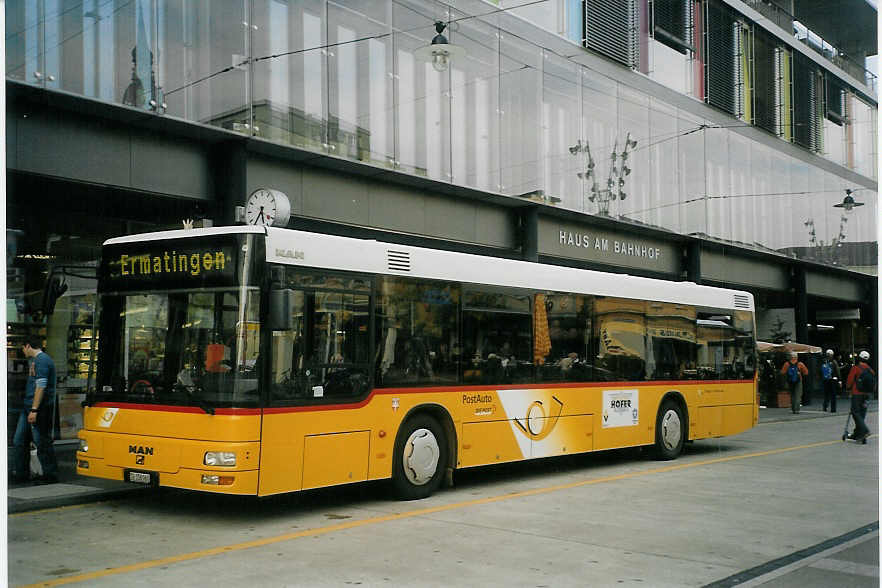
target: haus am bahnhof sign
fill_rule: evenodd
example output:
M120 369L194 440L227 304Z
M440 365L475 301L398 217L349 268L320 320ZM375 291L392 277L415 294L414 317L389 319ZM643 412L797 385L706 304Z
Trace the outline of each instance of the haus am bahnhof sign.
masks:
M607 265L638 269L673 275L679 273L679 248L674 244L632 233L618 232L547 219L540 219L538 226L538 252L543 255L600 263Z

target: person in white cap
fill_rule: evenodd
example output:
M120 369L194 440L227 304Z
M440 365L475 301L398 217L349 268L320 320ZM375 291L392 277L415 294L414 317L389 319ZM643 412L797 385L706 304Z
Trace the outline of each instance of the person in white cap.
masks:
M821 365L821 374L824 388L823 411L826 412L829 404L831 413L837 412L836 402L840 384L839 380L840 372L840 367L838 363L834 358L834 353L832 349L826 350L826 357L824 361Z
M855 422L855 430L847 437L865 443L870 431L865 422L870 395L875 391L876 381L875 373L868 364L870 354L865 350L860 352L858 363L851 368L847 380L847 387L851 392L851 414Z

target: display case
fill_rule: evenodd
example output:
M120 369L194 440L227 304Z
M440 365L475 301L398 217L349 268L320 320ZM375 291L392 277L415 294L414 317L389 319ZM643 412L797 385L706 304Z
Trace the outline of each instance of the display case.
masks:
M71 324L68 329L67 356L67 375L66 386L75 388L86 387L89 379L96 372L94 363L97 356L97 333L93 333L93 325Z

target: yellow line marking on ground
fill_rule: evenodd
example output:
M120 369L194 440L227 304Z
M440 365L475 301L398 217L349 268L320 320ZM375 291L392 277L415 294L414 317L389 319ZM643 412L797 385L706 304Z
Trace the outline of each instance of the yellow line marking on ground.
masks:
M365 526L464 508L598 484L623 480L647 475L665 473L702 466L773 455L794 451L843 443L838 439L834 441L827 441L778 449L680 464L563 484L511 493L398 513L379 516L234 544L223 546L87 573L59 578L54 580L27 585L21 588L49 587L85 581L198 559L236 551L265 546L301 538L318 536Z

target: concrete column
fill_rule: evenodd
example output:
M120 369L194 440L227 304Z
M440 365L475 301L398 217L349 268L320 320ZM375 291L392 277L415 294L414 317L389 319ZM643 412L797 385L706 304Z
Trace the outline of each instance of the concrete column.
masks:
M792 286L794 293L794 298L796 329L795 336L797 342L804 343L808 343L808 302L806 286L806 272L804 267L798 266L793 269Z
M521 214L519 226L520 233L519 240L522 245L522 256L525 261L538 262L538 207L533 206L525 209Z
M686 279L697 284L701 284L701 242L696 240L691 242L686 245L685 256L683 263L686 274Z
M247 154L244 141L229 141L216 146L212 155L212 180L214 188L215 197L213 214L216 225L230 225L235 224L235 207L244 205L247 195Z

